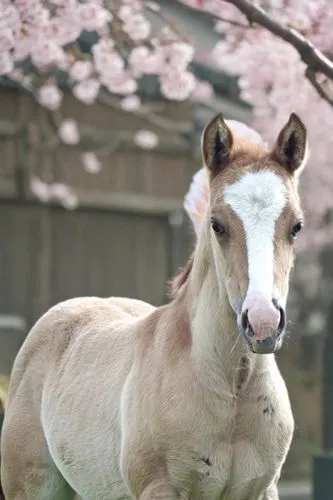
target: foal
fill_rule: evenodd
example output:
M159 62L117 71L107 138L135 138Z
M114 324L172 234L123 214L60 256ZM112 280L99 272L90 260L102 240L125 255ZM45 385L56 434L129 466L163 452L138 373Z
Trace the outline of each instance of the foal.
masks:
M285 310L289 274L293 258L293 242L303 223L297 193L297 177L304 163L306 148L306 130L299 118L293 113L270 151L253 141L236 136L219 114L207 126L202 137L202 152L208 180L209 198L188 275L171 303L159 308L131 299L76 298L56 305L35 324L18 354L13 369L2 436L2 483L7 500L31 500L72 499L76 491L84 500L242 500L277 500L277 481L291 442L294 424L287 391L272 353L281 346L285 327Z

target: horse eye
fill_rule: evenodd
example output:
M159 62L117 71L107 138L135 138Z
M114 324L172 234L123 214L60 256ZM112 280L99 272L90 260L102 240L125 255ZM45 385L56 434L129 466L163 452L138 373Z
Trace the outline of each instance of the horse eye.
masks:
M221 235L225 233L225 229L224 225L214 219L211 219L211 226L213 230L216 235Z
M293 238L295 239L297 235L301 230L303 226L302 223L302 221L298 221L293 227L291 233Z

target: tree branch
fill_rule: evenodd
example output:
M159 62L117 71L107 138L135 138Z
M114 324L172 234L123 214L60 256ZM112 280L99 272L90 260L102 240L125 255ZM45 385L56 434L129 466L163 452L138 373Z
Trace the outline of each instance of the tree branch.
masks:
M219 16L215 18L215 21L217 21L225 23L239 28L246 29L250 28L252 26L249 24L244 24L237 21L220 16ZM214 19L214 16L213 17Z
M191 123L187 122L177 122L173 120L163 117L157 114L152 111L146 106L141 105L139 109L131 111L127 111L122 108L118 99L107 93L102 90L99 95L97 99L99 102L110 107L110 108L121 111L125 113L126 112L139 118L141 118L154 125L164 130L187 137L192 132L192 128Z
M332 106L333 106L333 97L329 96L317 80L315 72L310 68L308 67L305 73L306 77L316 90L321 97L325 100Z
M297 50L303 62L315 72L319 72L322 73L330 79L333 80L333 63L324 54L302 35L295 30L287 27L277 21L268 14L261 8L255 6L247 0L222 0L233 5L241 11L247 18L251 24L255 23L265 28L269 31L290 44Z

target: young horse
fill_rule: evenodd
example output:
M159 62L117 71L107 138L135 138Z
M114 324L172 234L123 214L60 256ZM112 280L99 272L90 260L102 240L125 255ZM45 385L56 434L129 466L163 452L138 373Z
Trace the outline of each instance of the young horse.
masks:
M16 358L12 374L2 437L2 480L6 500L50 500L56 498L73 498L76 491L84 500L115 500L126 499L155 500L276 500L278 496L276 484L292 438L293 420L287 391L272 354L281 345L285 327L285 309L295 236L301 228L302 217L297 192L297 178L304 161L306 149L306 130L299 118L293 113L282 130L272 151L252 140L233 133L220 114L210 122L203 133L202 148L208 182L209 198L201 223L193 258L173 300L166 306L155 308L142 302L128 299L77 298L52 307L33 327Z

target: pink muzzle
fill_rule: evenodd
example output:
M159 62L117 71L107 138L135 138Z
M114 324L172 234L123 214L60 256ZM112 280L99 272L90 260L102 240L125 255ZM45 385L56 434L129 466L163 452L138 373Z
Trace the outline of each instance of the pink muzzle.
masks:
M279 342L279 338L285 327L285 314L283 309L277 305L275 301L262 298L246 298L243 305L243 310L241 318L241 328L245 339L254 352L263 353L269 353L275 351Z

